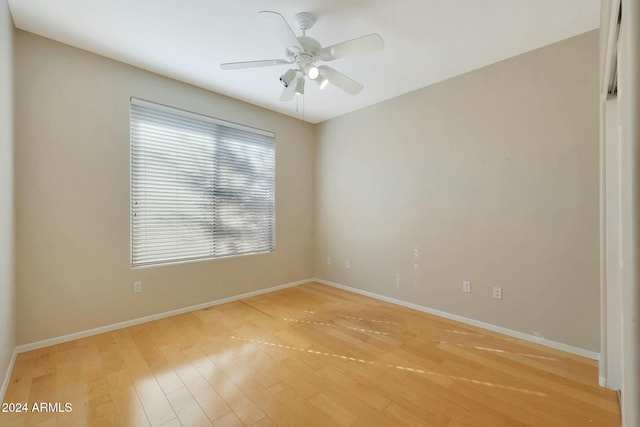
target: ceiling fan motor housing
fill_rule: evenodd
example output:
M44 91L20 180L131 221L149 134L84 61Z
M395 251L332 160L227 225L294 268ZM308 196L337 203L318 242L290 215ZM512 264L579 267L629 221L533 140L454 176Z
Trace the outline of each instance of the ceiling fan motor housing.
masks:
M285 54L289 60L296 62L299 56L304 55L312 59L314 59L321 47L320 43L314 39L310 37L304 36L296 37L304 50L300 51L299 47L294 46L290 46L285 49Z
M285 50L285 54L290 61L298 65L300 71L301 71L312 79L318 78L318 70L314 63L316 59L317 54L321 48L320 43L311 37L301 36L297 38L302 47L302 51L297 47L293 46L289 47Z

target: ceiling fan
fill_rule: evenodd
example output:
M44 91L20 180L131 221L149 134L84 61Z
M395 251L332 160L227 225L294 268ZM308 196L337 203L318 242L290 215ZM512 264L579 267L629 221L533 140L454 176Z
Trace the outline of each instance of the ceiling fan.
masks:
M327 84L331 83L352 95L358 94L363 88L362 84L326 65L315 65L319 61L330 61L354 55L382 49L385 45L381 35L374 33L325 47L313 38L306 36L306 31L312 27L316 18L310 13L302 12L295 15L295 23L302 33L302 37L296 35L281 14L271 11L262 11L257 13L285 45L285 59L272 59L252 61L224 63L220 65L223 70L231 70L248 68L289 64L293 64L293 68L289 69L280 77L280 81L284 87L280 100L287 101L293 100L296 94L304 94L305 78L316 81L322 90Z

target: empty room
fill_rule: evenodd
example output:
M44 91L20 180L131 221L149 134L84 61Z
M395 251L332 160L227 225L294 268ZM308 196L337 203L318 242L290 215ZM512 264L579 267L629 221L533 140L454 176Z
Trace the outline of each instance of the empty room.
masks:
M640 23L640 5L636 0L274 1L173 0L85 1L0 0L0 426L640 426Z

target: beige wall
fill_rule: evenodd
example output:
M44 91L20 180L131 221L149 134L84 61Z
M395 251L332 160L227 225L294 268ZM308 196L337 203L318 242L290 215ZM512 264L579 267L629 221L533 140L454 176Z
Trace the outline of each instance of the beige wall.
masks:
M18 317L17 340L20 345L265 288L311 277L313 258L314 180L314 144L312 127L294 119L237 101L24 32L16 31L15 41L16 61L16 268ZM133 96L276 132L276 253L133 270L129 267L129 99ZM134 279L143 281L143 293L134 295L131 291Z
M13 25L6 0L0 0L0 400L2 400L2 386L16 345L15 334L15 300L13 220L14 216L13 187L13 52L12 44L13 32Z
M317 128L316 237L315 274L319 278L597 352L599 348L598 138L598 33L590 32L320 124ZM491 287L503 287L504 300L491 299ZM472 294L462 293L462 280L472 280ZM348 258L352 268L344 268Z

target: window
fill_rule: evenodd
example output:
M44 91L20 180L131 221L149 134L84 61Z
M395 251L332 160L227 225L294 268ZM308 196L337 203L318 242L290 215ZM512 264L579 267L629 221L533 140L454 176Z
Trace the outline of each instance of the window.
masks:
M131 263L133 267L272 251L275 247L274 226L274 134L267 132L132 98L130 121L131 176Z

